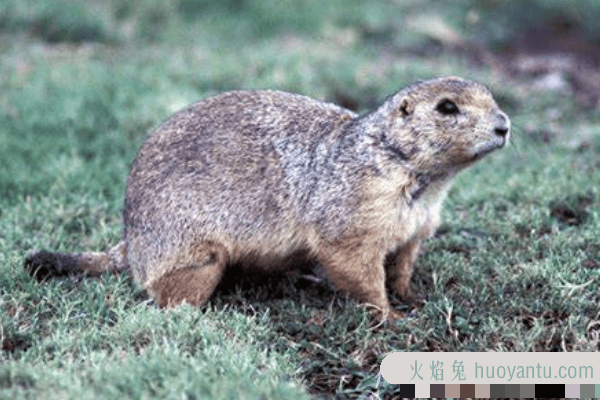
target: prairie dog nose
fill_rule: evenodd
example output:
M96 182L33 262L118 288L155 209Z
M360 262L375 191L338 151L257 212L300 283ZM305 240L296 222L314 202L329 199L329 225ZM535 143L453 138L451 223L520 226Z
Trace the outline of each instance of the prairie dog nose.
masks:
M495 125L494 132L499 136L505 137L508 136L510 129L510 121L508 117L502 112L498 112L495 119Z

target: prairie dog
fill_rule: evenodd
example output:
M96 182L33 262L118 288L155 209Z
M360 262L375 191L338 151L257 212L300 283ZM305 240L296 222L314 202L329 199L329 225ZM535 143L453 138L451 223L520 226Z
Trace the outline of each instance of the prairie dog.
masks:
M42 251L29 254L24 265L37 279L76 272L97 275L105 271L131 270L136 280L145 287L161 307L178 305L183 302L202 306L209 298L231 263L268 271L293 269L307 261L320 262L334 285L360 301L376 306L386 318L398 317L388 301L386 282L404 299L410 298L410 278L421 241L430 236L438 225L441 204L455 174L508 142L511 123L484 85L454 77L415 82L383 102L375 111L361 115L337 106L298 95L274 91L233 91L200 101L168 118L146 141L132 165L125 196L122 241L112 249L99 253L65 254Z

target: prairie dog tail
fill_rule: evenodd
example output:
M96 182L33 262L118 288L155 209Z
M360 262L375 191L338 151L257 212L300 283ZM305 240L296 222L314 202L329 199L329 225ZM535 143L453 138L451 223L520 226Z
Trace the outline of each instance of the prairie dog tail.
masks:
M105 252L64 253L56 253L45 251L41 251L30 253L24 261L24 268L34 277L40 281L54 277L80 274L84 274L90 276L100 276L104 271L117 272L128 268L125 242L121 241L118 245Z

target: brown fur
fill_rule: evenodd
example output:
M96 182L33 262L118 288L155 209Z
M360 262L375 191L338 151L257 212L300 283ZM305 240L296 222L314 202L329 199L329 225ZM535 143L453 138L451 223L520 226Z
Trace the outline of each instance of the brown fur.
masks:
M267 91L225 93L205 100L175 114L154 132L143 146L133 164L128 181L125 204L123 241L107 253L61 254L40 252L29 255L24 265L38 277L80 272L96 275L105 270L120 270L130 267L136 279L146 287L162 308L186 302L197 305L206 303L230 263L271 271L294 269L306 261L321 263L335 287L379 308L384 316L398 316L391 308L385 289L387 283L403 298L410 297L410 278L421 241L432 234L439 222L439 210L454 174L508 141L510 124L508 117L500 111L488 90L480 84L452 77L414 83L388 99L376 111L360 116L337 106L286 93Z

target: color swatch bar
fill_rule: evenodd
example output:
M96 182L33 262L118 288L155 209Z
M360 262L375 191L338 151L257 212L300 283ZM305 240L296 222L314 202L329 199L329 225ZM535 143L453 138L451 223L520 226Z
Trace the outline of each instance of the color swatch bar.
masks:
M600 398L600 384L429 384L429 392L423 393L418 392L423 388L412 384L399 384L394 394L401 398L519 398Z

